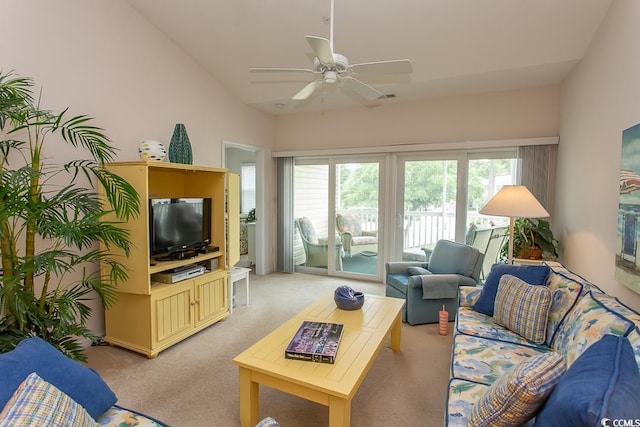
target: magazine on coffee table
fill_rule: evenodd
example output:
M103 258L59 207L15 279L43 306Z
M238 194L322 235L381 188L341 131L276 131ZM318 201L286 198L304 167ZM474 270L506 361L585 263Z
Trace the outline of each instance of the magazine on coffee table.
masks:
M343 324L307 321L304 321L289 344L285 351L285 358L311 361L316 362L334 364L336 356L342 335L343 329Z

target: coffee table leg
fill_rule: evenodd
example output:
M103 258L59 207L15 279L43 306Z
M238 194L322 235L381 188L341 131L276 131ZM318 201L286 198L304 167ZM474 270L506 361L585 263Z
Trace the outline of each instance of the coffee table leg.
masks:
M349 427L351 419L351 401L349 400L339 398L334 396L330 396L329 403L329 427Z
M401 342L401 327L402 323L401 318L401 313L399 313L396 318L391 328L390 339L390 346L393 351L399 351Z
M258 421L259 399L259 384L251 380L251 370L241 367L239 369L239 395L240 421L242 427L246 427L255 426Z

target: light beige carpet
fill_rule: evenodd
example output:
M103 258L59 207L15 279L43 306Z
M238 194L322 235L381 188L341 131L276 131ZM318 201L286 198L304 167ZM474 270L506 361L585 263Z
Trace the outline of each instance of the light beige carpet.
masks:
M87 349L90 367L96 369L118 396L118 404L146 413L175 427L239 426L238 385L238 367L232 363L232 358L319 297L344 284L366 293L384 295L384 285L311 275L275 273L267 276L250 276L250 305L244 307L244 286L237 286L237 299L239 303L226 321L218 323L162 352L155 360L118 347L100 346ZM439 336L437 325L402 326L402 351L395 353L388 348L383 348L352 402L352 427L391 426L442 426L452 341L450 322L448 336ZM328 408L282 392L260 386L260 418L271 415L284 427L328 426Z

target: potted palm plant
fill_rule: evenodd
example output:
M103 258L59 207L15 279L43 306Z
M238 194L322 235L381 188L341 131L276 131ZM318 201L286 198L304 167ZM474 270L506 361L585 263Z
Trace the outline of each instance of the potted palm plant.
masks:
M116 151L102 129L91 124L92 118L85 115L69 117L68 110L57 113L41 109L33 94L33 80L0 71L0 232L0 248L2 267L0 294L0 353L10 350L25 337L38 336L49 342L73 359L85 360L81 339L93 340L97 338L86 325L92 311L87 302L97 297L106 309L116 300L115 285L128 274L108 248L117 247L129 254L129 234L117 225L139 212L139 201L135 189L121 178L103 168L103 164L113 160ZM47 145L71 144L75 151L88 158L71 160L63 164L56 164L47 157ZM104 196L118 218L116 222L100 221L105 212L95 187L99 184L105 189ZM102 276L98 267L100 263L108 266L106 277ZM97 249L100 242L106 246L106 250Z

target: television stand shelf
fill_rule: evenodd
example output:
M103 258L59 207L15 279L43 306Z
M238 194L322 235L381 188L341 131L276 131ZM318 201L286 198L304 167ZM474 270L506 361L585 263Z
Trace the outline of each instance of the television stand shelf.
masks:
M129 232L133 251L128 255L114 252L114 256L121 257L128 272L128 279L119 282L116 291L118 295L117 301L105 312L105 341L143 354L152 359L163 350L209 326L224 319L229 315L227 266L235 264L239 259L239 234L238 189L238 177L224 169L159 162L128 162L108 164L106 168L122 177L137 190L140 201L140 214L123 225ZM211 246L217 246L218 250L179 260L158 260L150 256L149 200L164 198L211 198ZM171 284L152 281L152 274L169 272L193 264L202 265L207 270L203 273ZM105 215L104 221L114 220L112 215ZM230 219L225 229L225 217Z
M204 254L199 254L196 256L191 258L179 260L159 261L157 259L151 258L149 262L150 267L149 270L150 274L161 272L181 267L192 264L197 264L214 259L220 258L223 254L221 251ZM213 268L209 266L207 267L211 270L215 270L217 267Z

